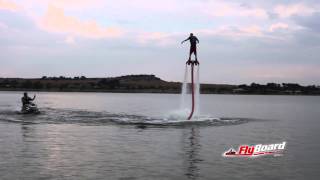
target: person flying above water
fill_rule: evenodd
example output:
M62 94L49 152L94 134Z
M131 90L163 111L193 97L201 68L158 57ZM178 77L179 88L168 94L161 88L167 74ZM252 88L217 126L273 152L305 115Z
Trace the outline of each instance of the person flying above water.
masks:
M36 97L36 96L35 94L33 98L31 98L29 97L27 92L24 92L24 95L21 99L23 107L26 107L24 106L32 104L32 101L34 101Z
M194 33L190 33L190 36L186 39L181 42L182 45L184 42L189 40L190 42L190 47L189 58L187 62L187 64L190 64L191 62L191 56L193 52L195 56L195 64L199 64L198 60L197 59L197 43L199 43L199 41L197 37L192 34Z

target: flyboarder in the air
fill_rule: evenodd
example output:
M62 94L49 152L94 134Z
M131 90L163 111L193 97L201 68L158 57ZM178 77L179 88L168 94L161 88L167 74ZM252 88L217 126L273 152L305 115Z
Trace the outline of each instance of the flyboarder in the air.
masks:
M198 68L198 73L199 71L199 63L197 57L197 43L199 43L199 41L197 37L192 34L194 33L190 33L190 36L186 39L181 42L182 45L185 41L190 41L190 47L189 58L187 62L185 63L187 64L186 67L187 69L187 66L190 66L191 74L191 86L192 102L191 111L189 117L188 115L188 120L190 120L193 116L193 115L195 108L195 95L194 78L194 66L197 66ZM195 56L195 60L193 61L191 61L191 56L193 52Z
M199 64L199 63L197 59L197 43L199 43L199 41L197 37L192 34L194 33L190 33L190 36L188 38L181 42L182 45L184 42L189 40L190 42L190 47L189 58L187 62L186 62L189 66L192 63L191 58L192 53L194 53L195 57L195 65Z

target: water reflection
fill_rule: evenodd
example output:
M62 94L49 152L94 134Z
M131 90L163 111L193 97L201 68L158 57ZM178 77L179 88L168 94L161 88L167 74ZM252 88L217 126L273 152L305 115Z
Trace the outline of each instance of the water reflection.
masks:
M200 131L198 128L192 127L188 133L184 133L184 147L183 149L185 153L184 162L185 168L186 166L186 171L185 175L190 179L194 180L199 178L200 173L199 170L198 163L202 161L200 157L201 144L200 143Z
M28 133L29 135L31 131L34 131L29 127L31 126L26 125L28 124L22 123L21 130L22 135L24 143L26 141L25 137L26 139L28 137Z

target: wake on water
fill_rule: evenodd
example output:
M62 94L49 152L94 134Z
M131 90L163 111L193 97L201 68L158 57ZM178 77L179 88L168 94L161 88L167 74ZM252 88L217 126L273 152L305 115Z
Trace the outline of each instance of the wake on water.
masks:
M42 112L37 115L28 114L28 115L19 114L18 111L12 111L8 110L4 111L0 111L0 121L15 123L32 124L69 124L92 125L130 125L158 127L164 127L168 126L181 127L193 125L202 126L214 126L235 125L245 123L249 121L249 119L241 118L216 118L208 116L198 116L195 118L190 120L186 120L184 112L176 112L165 116L159 117L154 117L139 115L122 114L118 114L106 112L98 112L82 110L63 109L43 108L39 110Z

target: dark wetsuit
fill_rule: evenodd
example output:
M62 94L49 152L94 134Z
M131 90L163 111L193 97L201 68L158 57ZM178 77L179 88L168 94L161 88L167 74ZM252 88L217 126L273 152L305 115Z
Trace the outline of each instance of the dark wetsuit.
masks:
M197 51L197 45L196 47L197 43L198 42L199 42L198 38L195 36L191 36L187 39L190 41L190 54L193 53L195 53L196 55Z
M21 99L23 106L28 105L26 104L31 104L31 101L33 101L33 99L27 96L26 98L25 96L21 98Z
M198 65L199 63L197 59L197 43L199 43L199 42L198 38L191 33L189 37L180 43L182 44L186 41L190 41L190 47L189 58L187 62L187 64L189 64L190 66L191 60L191 56L193 52L195 56L195 64Z

